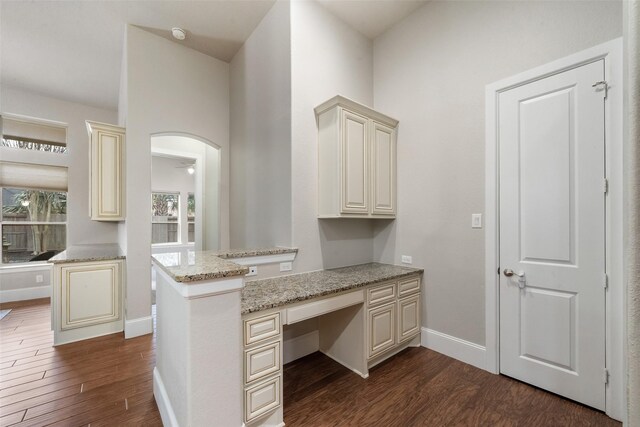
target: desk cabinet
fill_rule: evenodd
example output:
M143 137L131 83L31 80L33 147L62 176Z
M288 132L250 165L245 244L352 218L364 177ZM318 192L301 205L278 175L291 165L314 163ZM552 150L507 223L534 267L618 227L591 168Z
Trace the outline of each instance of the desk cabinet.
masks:
M420 334L421 328L421 308L420 277L413 276L401 279L397 282L386 283L372 287L367 290L367 358L371 360L390 352Z

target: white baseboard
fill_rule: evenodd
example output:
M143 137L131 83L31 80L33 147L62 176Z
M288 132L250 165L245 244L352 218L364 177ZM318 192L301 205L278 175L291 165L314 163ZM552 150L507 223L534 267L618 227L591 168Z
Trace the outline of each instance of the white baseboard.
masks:
M154 395L161 417L162 422L164 426L172 427L174 426L178 427L179 425L168 396L167 391L164 385L157 367L154 367L153 374L153 389Z
M33 287L0 291L0 303L2 303L27 300L43 298L51 298L51 286L40 286L38 287Z
M421 344L422 346L476 367L486 370L486 347L458 338L436 331L422 327Z
M125 319L125 338L127 339L152 333L153 331L153 321L152 316L141 317L143 318L131 319Z
M293 361L315 352L319 350L319 331L317 330L286 340L283 345L283 365Z

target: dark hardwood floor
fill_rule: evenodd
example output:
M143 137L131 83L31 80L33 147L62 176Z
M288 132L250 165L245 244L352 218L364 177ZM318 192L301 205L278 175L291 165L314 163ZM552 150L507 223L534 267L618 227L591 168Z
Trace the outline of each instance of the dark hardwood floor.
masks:
M305 426L559 426L618 426L622 425L600 412L504 376L494 375L436 352L422 348L410 348L372 369L368 379L364 379L320 353L315 353L286 365L284 369L284 419L288 427Z
M493 375L429 350L417 348L407 350L372 370L369 379L365 380L320 353L316 353L286 365L284 371L284 412L287 427L304 426L517 426L615 426L620 425L599 412L508 378ZM2 304L0 309L13 308L12 312L0 321L0 426L116 426L131 425L160 426L161 422L152 391L152 371L155 364L155 338L150 335L128 340L117 334L53 348L50 327L50 309L48 299L26 302Z

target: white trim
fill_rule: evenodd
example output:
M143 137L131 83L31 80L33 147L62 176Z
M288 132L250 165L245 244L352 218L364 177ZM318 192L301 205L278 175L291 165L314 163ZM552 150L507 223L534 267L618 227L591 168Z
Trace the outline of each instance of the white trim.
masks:
M319 330L314 330L314 331L298 336L292 338L284 341L283 346L283 364L286 364L315 352L319 350Z
M0 303L5 303L10 302L44 298L51 298L51 286L47 286L43 286L6 290L0 290Z
M185 299L189 299L206 297L234 292L239 292L244 286L244 281L243 276L234 276L230 278L213 279L187 283L177 282L161 267L154 262L155 271L158 276L158 272L168 284ZM156 290L158 286L158 282L156 279Z
M152 316L143 317L134 319L125 319L124 330L125 335L125 339L133 338L144 335L151 334L153 331L153 320Z
M297 253L295 252L291 252L289 253L276 254L268 255L264 255L247 257L229 258L225 258L228 260L244 266L250 266L257 265L278 263L285 262L290 262L294 261Z
M179 427L178 422L165 387L157 367L154 367L153 374L153 390L155 399L161 416L162 424L168 427Z
M423 327L421 331L421 345L426 348L430 349L468 364L472 365L481 369L486 369L486 347L455 337L433 330Z
M610 279L606 304L606 319L607 327L606 356L610 377L606 392L606 414L613 418L620 419L624 418L626 395L624 372L624 313L625 301L623 276L624 272L623 213L623 139L622 132L623 112L622 37L486 86L485 203L486 230L485 235L485 273L486 355L485 370L499 374L499 301L497 268L499 268L498 167L497 115L499 93L601 59L605 59L605 77L609 85L605 119L606 159L606 171L610 187L606 205L607 229L606 268Z

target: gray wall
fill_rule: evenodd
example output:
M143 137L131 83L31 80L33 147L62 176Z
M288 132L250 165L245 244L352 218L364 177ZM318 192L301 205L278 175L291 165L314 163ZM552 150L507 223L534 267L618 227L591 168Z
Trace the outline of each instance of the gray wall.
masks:
M504 2L462 2L430 2L374 41L374 94L376 108L400 120L398 143L398 219L388 224L378 223L376 229L375 258L385 262L399 263L401 254L412 255L414 265L425 268L424 327L480 344L485 343L484 282L484 230L471 229L471 214L484 212L484 179L485 85L622 35L621 2L540 2L536 1Z
M274 5L230 63L230 145L231 149L230 182L230 245L237 248L281 245L291 246L291 76L290 19L289 1L279 1Z
M296 270L307 271L373 261L373 221L354 219L317 220L317 130L314 108L337 93L369 106L373 105L373 50L371 41L335 17L316 2L291 2L292 90L292 209L293 244L300 249L296 262Z

